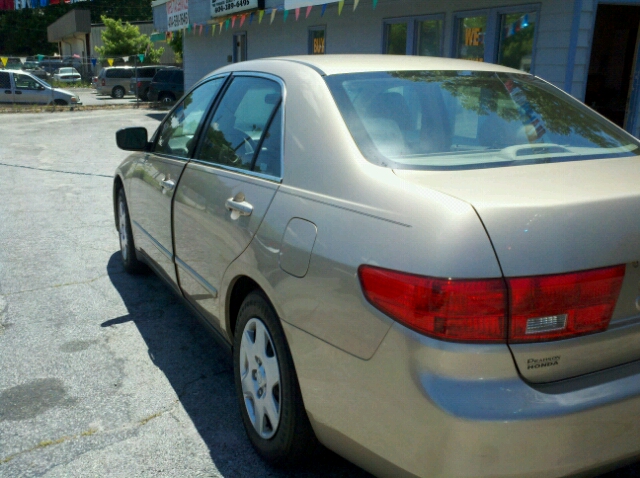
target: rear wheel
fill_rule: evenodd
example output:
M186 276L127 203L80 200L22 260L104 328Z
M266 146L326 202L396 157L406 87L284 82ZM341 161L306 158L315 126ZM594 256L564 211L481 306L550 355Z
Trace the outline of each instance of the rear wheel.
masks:
M129 214L124 189L120 188L118 192L118 201L117 205L118 217L118 228L122 260L125 271L132 274L143 272L145 269L144 264L137 260L135 249Z
M318 443L306 413L290 351L277 315L263 294L259 292L253 292L247 296L240 308L234 341L234 377L244 425L249 438L256 451L267 461L274 465L288 467L300 465L316 451Z
M158 101L164 103L172 103L176 101L175 97L173 94L169 93L163 93L159 96Z
M125 92L124 88L120 86L117 86L113 88L112 93L112 97L115 98L119 99L124 97L125 93Z

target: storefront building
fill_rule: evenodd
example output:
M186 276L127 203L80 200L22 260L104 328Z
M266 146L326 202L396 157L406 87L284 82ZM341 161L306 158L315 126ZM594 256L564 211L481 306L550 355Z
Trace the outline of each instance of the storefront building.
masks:
M640 136L639 106L640 64L637 60L640 17L640 0L621 2L602 0L546 0L530 3L507 0L353 0L328 2L324 0L176 0L155 0L153 4L155 29L162 32L183 31L185 82L187 88L209 72L228 63L271 56L344 53L377 53L439 56L497 63L535 74L582 100L636 136Z

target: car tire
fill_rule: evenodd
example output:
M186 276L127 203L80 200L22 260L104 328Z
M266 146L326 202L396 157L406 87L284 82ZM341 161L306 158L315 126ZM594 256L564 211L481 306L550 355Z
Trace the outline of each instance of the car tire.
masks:
M132 274L138 274L147 270L143 263L138 260L136 256L135 247L128 208L124 189L120 187L117 197L117 220L122 262L126 272Z
M174 95L170 93L163 93L159 95L158 101L162 103L172 103L176 101L176 99Z
M113 88L111 96L114 98L119 99L123 98L125 94L125 90L121 86L117 86Z
M148 96L149 88L145 88L140 98L143 101L148 101Z
M313 431L304 406L292 358L280 321L270 303L261 292L255 291L247 296L240 307L234 340L233 362L236 391L246 432L253 446L261 457L274 466L290 468L302 464L319 449L318 442Z

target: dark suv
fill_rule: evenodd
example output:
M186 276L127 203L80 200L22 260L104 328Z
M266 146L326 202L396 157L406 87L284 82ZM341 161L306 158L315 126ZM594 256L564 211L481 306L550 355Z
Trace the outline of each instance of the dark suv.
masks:
M184 70L176 68L174 69L167 69L159 71L154 77L148 89L148 100L154 102L158 101L168 103L174 102L184 94Z
M144 101L149 100L147 95L150 83L156 74L160 71L166 69L176 69L176 67L170 66L154 65L156 66L141 66L137 68L137 77L134 69L134 77L130 78L129 91L130 94L136 95L136 87L137 89L137 97Z

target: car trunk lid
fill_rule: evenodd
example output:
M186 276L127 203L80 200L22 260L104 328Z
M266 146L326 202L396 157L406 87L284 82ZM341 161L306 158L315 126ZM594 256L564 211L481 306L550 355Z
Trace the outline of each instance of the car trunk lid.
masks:
M516 364L522 376L532 382L548 382L576 376L640 359L640 278L640 159L633 157L557 163L460 171L433 171L395 170L396 175L408 181L440 191L468 202L475 208L491 240L505 278L557 275L618 265L624 265L624 278L609 327L604 332L561 340L532 343L509 343Z

